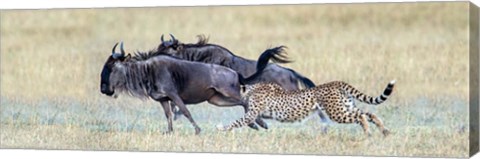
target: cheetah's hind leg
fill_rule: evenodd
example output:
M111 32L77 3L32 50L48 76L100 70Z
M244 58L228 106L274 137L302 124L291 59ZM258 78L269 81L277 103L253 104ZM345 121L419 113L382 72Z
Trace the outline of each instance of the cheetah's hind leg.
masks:
M388 136L390 133L390 131L386 128L385 127L383 123L376 115L372 113L366 112L365 114L369 117L368 121L376 125L380 130L384 136Z
M368 128L368 120L367 115L364 114L361 110L354 106L353 107L347 106L346 106L344 101L338 101L338 103L331 103L335 105L334 106L330 108L327 109L329 115L330 113L332 120L338 123L346 123L344 124L351 123L356 123L363 127L364 132L367 136L371 136L369 131Z

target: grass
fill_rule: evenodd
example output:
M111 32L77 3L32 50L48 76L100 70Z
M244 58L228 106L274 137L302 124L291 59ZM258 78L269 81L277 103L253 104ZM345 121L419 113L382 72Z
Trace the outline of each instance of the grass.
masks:
M221 133L212 129L205 130L203 134L199 136L184 134L162 135L159 131L125 132L91 132L79 127L65 126L25 126L19 127L8 126L4 128L10 128L14 131L2 132L8 135L29 137L38 140L31 140L25 141L17 137L2 140L4 144L8 144L12 147L51 149L100 150L147 151L194 152L251 153L302 154L343 155L395 156L457 156L459 152L465 151L466 142L451 142L447 140L426 140L425 137L431 136L431 131L439 132L434 137L443 138L453 138L466 141L468 137L462 134L450 134L448 130L435 128L426 130L421 128L415 128L409 129L410 135L394 135L385 139L379 135L368 138L356 133L335 131L325 135L312 135L312 130L304 130L294 131L285 128L272 130L264 132L242 131L243 132ZM241 138L246 138L255 142L246 142ZM393 143L384 140L393 140L399 142ZM52 134L45 136L39 134ZM369 151L365 151L367 146Z
M1 67L0 148L18 148L161 151L312 154L331 155L406 156L425 156L466 157L468 150L468 54L468 2L449 2L445 3L396 3L264 6L126 8L108 9L9 10L1 12L0 35ZM319 132L326 126L315 117L302 124L285 124L269 121L271 129L267 131L254 131L244 128L229 133L217 132L213 126L218 123L228 123L242 116L241 107L221 108L204 103L188 107L203 130L201 136L195 136L189 122L182 118L174 123L175 134L161 135L166 128L166 120L158 103L122 96L116 100L106 97L99 92L100 71L114 43L124 41L127 52L152 50L159 44L160 35L172 33L180 40L186 42L196 42L195 35L202 34L209 36L211 42L224 46L238 55L256 60L260 52L271 46L284 45L288 46L289 57L296 62L285 65L308 77L318 84L343 79L368 94L377 95L392 78L397 80L396 90L389 101L377 107L360 105L364 109L376 113L394 133L384 139L375 127L371 126L373 137L365 138L358 125L330 124L328 134Z
M321 124L319 117L315 116L303 123L285 124L273 121L267 121L270 126L269 130L256 131L244 128L227 133L217 131L214 126L218 123L226 124L242 116L242 111L241 107L225 108L216 107L206 104L189 106L194 118L203 130L200 136L195 136L193 128L185 118L181 118L174 123L175 133L168 135L162 135L166 128L166 121L163 116L163 112L158 103L147 101L143 102L128 97L115 100L108 99L87 103L82 103L74 100L62 101L42 101L31 104L13 100L2 100L2 114L1 133L2 148L69 149L92 150L164 151L187 152L263 153L341 155L395 156L461 156L466 154L468 150L468 142L467 117L457 115L466 111L465 101L453 98L442 98L438 99L420 98L405 103L399 102L395 104L386 103L385 106L371 107L361 106L382 118L392 134L385 139L374 125L369 128L373 136L369 138L365 137L359 125ZM325 127L329 127L327 133L321 133Z

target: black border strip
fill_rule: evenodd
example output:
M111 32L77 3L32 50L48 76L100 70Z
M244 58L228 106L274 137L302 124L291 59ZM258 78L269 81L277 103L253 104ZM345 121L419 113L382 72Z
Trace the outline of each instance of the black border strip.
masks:
M474 4L470 2L469 9L469 38L470 42L469 47L469 68L470 66L469 75L470 80L469 85L469 96L470 100L469 119L469 127L470 131L469 138L469 155L472 156L476 154L479 150L479 88L479 71L480 67L479 62L479 14L478 7Z

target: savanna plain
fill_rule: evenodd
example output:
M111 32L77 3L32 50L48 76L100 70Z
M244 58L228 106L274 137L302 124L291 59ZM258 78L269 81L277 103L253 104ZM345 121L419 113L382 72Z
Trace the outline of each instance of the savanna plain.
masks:
M393 3L349 4L248 6L196 7L116 8L88 9L20 10L1 10L1 69L0 148L98 150L197 152L292 154L394 156L466 157L468 153L468 106L469 100L468 59L468 2ZM353 124L322 123L316 114L302 123L287 124L268 120L270 129L255 131L246 127L229 132L218 132L214 126L219 123L227 124L243 116L243 109L239 107L219 107L206 103L187 106L202 130L201 135L194 135L194 129L183 116L174 122L174 134L163 135L167 122L160 104L150 100L141 100L124 94L116 99L100 94L100 72L115 43L123 40L127 52L154 50L160 42L160 35L171 33L184 43L196 43L196 35L203 34L210 37L210 42L224 46L237 55L255 60L262 51L270 47L281 45L287 46L288 57L295 62L281 65L295 70L318 84L336 80L346 81L365 93L375 96L380 94L389 81L395 79L397 83L394 92L385 103L375 106L358 103L360 108L377 114L393 133L385 138L374 125L370 125L371 137L366 137L360 126Z

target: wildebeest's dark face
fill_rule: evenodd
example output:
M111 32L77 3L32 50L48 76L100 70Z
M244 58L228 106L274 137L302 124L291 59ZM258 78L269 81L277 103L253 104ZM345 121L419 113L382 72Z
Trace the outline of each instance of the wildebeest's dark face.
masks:
M128 56L126 58L123 48L123 43L122 41L120 48L121 46L121 53L115 53L115 49L118 44L119 43L115 44L112 50L112 54L107 60L104 65L103 69L101 73L100 89L102 93L106 95L111 96L115 94L115 86L117 86L123 82L121 81L125 81L125 80L121 78L120 70L116 65L126 60Z
M161 42L162 42L157 49L159 53L160 52L165 53L175 56L178 52L178 51L181 47L181 45L177 39L171 34L170 33L171 40L165 41L164 42L163 35L161 37Z
M113 88L110 87L110 76L112 72L113 67L115 62L115 60L110 56L105 64L101 73L101 84L100 89L102 93L107 95L110 96L114 94L114 92Z

